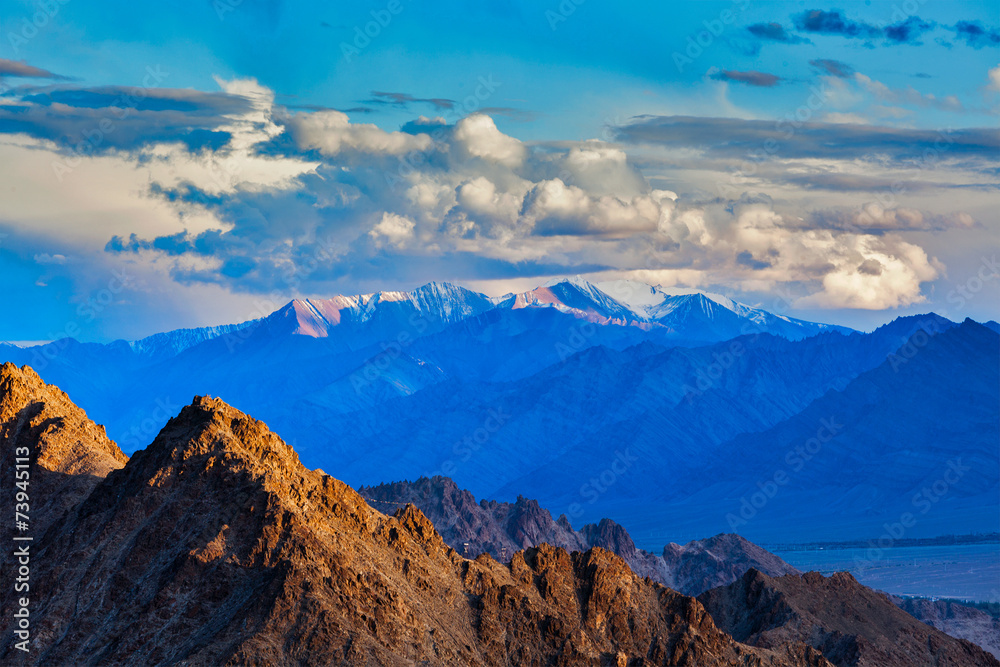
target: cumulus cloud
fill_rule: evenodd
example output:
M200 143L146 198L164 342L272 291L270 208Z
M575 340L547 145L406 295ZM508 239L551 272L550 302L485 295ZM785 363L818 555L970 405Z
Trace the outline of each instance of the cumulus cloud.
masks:
M603 141L591 140L569 149L561 163L560 177L567 183L578 186L592 193L616 195L630 197L647 192L648 186L642 174L629 163L627 154L622 148L610 145Z
M539 183L525 197L522 213L525 221L533 227L534 233L542 235L616 235L656 231L664 214L664 201L668 211L672 206L672 200L664 193L658 191L646 196L638 196L628 200L608 195L596 197L575 186L568 186L561 180L557 178Z
M795 307L879 309L892 308L921 302L924 298L920 285L938 278L943 267L919 246L892 234L875 235L859 230L844 232L800 227L765 203L746 203L733 206L703 205L677 211L669 227L671 236L679 240L676 247L658 255L658 262L668 268L635 271L635 278L698 289L721 283L769 292L782 285L806 286L807 293L795 300ZM680 264L678 258L688 258Z
M136 135L145 121L156 127L166 113L180 129L186 121L221 134L223 141L195 148L179 139L181 131L83 156L59 190L35 185L9 165L34 169L62 156L66 147L39 131L12 132L0 146L0 177L32 194L12 215L41 233L55 234L71 220L87 252L59 251L70 257L99 256L102 263L129 262L137 266L150 293L182 287L189 295L213 288L231 293L309 295L439 278L443 272L462 280L589 271L645 271L653 282L765 290L791 283L814 296L813 305L875 308L917 302L922 284L939 270L926 252L895 234L938 228L937 214L897 207L852 218L797 216L761 192L707 197L672 189L686 181L656 173L661 163L638 148L666 144L684 151L684 174L709 173L773 137L782 147L775 160L799 159L797 165L777 164L775 171L814 182L821 167L827 177L866 179L878 167L866 162L853 174L838 166L876 148L897 158L923 152L937 137L917 131L803 122L792 132L771 122L696 118L645 118L618 129L621 144L598 140L531 145L501 131L491 117L479 113L462 118L419 118L392 132L331 109L290 112L275 101L274 93L254 80L219 81L220 91L210 96L164 90L135 112ZM952 137L948 147L969 162L996 145L995 133L962 129ZM93 109L106 109L111 90L89 89L85 98ZM63 98L29 105L64 104ZM849 297L851 284L862 292Z
M482 114L475 114L462 119L456 124L453 135L456 147L467 155L513 168L520 166L526 157L526 149L520 141L512 137L505 135L498 130L492 118Z
M447 211L446 217L447 231L457 237L472 237L480 234L486 237L509 240L515 235L524 194L528 186L527 181L511 190L500 189L495 183L485 176L478 176L459 185L454 192L454 206Z
M876 310L906 306L926 301L921 291L921 283L936 279L940 274L941 265L928 257L924 250L918 246L901 241L891 242L887 239L864 236L855 236L836 248L831 248L830 261L834 268L822 277L823 290L798 300L796 305L835 308L854 308Z
M359 154L397 156L429 148L432 140L425 134L414 135L401 132L387 132L372 124L351 123L347 114L333 110L297 114L287 119L287 125L298 147L305 149L315 149L327 157L348 157Z
M368 234L374 241L377 248L386 245L401 248L414 237L415 223L406 217L387 212L382 215L380 220Z

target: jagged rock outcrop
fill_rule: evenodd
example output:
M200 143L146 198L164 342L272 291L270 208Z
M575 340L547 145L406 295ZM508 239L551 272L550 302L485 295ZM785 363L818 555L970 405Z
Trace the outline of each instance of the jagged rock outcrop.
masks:
M470 557L485 552L497 559L511 556L518 550L546 543L572 551L581 551L599 546L622 557L636 573L689 595L697 595L709 589L736 581L751 567L773 576L799 573L796 569L778 557L737 535L725 534L680 545L670 542L660 556L637 548L627 531L617 523L606 518L575 531L564 514L557 521L536 501L519 496L514 504L484 499L478 503L469 491L460 489L450 478L437 476L432 478L422 477L413 482L395 482L357 489L378 508L389 511L411 502L429 517L446 543L462 553L467 542Z
M430 521L412 505L387 516L371 509L353 489L323 473L303 468L294 451L260 422L214 398L197 397L147 447L101 481L85 499L55 521L35 548L32 597L32 651L27 654L12 649L11 618L0 617L0 663L12 664L451 665L828 665L818 652L800 643L757 649L737 643L717 628L700 602L635 575L623 560L600 548L572 554L549 545L525 550L504 565L486 556L467 561L446 545Z
M96 424L57 387L45 384L33 369L27 366L20 368L9 362L0 365L0 487L3 491L5 504L13 512L15 493L24 489L15 487L15 481L24 481L24 476L16 478L15 458L30 458L26 489L28 497L28 528L23 534L40 538L52 522L85 497L109 472L121 468L129 458L108 437L103 427ZM5 538L12 527L8 519L4 524ZM0 557L2 564L8 550L4 548Z
M662 558L681 590L690 595L697 595L710 589L736 581L752 568L774 577L792 574L800 574L798 570L776 555L736 534L721 534L713 537L692 541L682 545L672 543L665 546Z
M902 609L919 620L954 637L967 640L982 647L1000 660L1000 620L977 608L947 600L913 599L890 596L894 603Z
M839 667L911 667L915 665L935 665L939 667L982 667L1000 664L992 655L970 642L954 638L921 622L897 607L887 595L861 585L849 573L836 573L826 578L817 572L773 578L751 569L738 582L711 590L698 596L718 625L738 640L760 647L778 646L797 641L805 642L822 652L828 660Z
M451 478L436 476L432 478L422 477L412 483L407 481L388 483L372 487L359 487L358 492L372 503L375 508L390 512L411 503L420 509L433 523L446 542L461 553L465 551L464 544L469 543L468 556L474 557L481 553L488 553L496 560L509 560L516 551L545 543L571 551L588 549L588 544L584 536L574 531L568 520L563 516L557 521L535 500L519 497L514 504L489 500L478 502L468 490L460 489Z

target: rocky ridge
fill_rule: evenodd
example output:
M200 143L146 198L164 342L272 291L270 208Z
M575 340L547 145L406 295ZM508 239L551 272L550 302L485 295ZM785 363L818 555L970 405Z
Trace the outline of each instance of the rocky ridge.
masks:
M1000 660L1000 620L977 608L946 600L915 599L892 596L893 603L911 615L925 623L954 637L971 641L984 649Z
M439 476L431 478L423 477L413 482L394 482L371 487L359 487L358 492L380 508L391 510L411 503L418 507L435 525L445 542L461 553L467 552L471 557L486 552L499 561L510 557L518 550L546 543L572 551L583 551L597 546L621 556L636 573L689 595L697 595L709 589L734 582L752 567L773 576L799 573L796 569L778 557L735 534L722 534L682 545L671 543L665 546L661 555L638 549L627 531L613 520L605 518L598 523L585 525L577 532L564 514L555 520L537 501L519 496L514 504L485 499L477 503L471 492L459 488L451 479Z
M198 397L166 425L152 444L98 483L88 496L55 520L35 548L32 599L32 653L14 651L10 618L0 618L3 664L117 664L532 665L828 665L818 652L799 643L758 649L737 643L717 628L700 602L635 575L621 559L600 547L572 554L550 545L523 550L505 566L486 556L467 561L446 545L429 520L412 505L387 516L370 508L355 491L325 474L303 468L295 452L262 424L217 399Z
M954 638L916 619L895 605L888 596L859 584L850 574L841 572L825 577L816 572L772 578L755 570L749 570L738 582L703 593L698 597L721 628L738 640L758 647L779 646L791 642L804 642L822 652L829 661L839 667L911 667L915 665L935 665L939 667L974 665L983 667L1000 664L998 660L978 646L964 640Z
M29 532L39 538L52 522L89 494L108 473L122 467L129 458L108 437L103 427L95 424L57 387L44 383L35 371L28 367L19 368L9 362L0 366L0 487L14 499L16 475L15 458L29 458L30 464L27 492L29 499ZM4 548L0 561L7 555Z

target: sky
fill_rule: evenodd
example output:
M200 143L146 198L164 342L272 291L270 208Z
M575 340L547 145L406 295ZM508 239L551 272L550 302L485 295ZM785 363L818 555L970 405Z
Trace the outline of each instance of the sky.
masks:
M191 0L163 3L4 0L0 10L0 341L135 339L164 330L243 321L266 315L291 299L412 288L430 281L450 281L494 295L533 288L556 277L627 278L671 288L713 291L786 315L869 330L899 316L933 311L953 319L1000 320L1000 9L995 1L787 2L744 0L664 3L573 0L542 2Z

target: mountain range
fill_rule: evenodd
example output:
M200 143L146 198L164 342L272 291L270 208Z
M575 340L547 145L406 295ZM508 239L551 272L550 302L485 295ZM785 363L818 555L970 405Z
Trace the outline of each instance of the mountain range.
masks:
M388 511L399 509L411 504L421 510L432 522L447 544L470 558L485 553L502 562L521 549L547 544L573 551L584 551L598 546L623 558L634 572L688 595L695 596L714 587L733 582L749 569L753 568L773 576L799 573L796 569L776 556L735 534L722 534L681 545L670 542L659 555L637 548L627 531L608 517L574 530L564 514L556 520L536 500L519 497L513 504L484 499L479 504L468 490L459 489L453 480L445 477L419 478L413 482L396 482L357 489L367 502Z
M0 551L0 565L6 569L14 557L30 574L30 598L17 599L12 588L0 594L3 608L29 607L30 624L7 614L0 617L0 659L5 664L172 664L477 665L538 664L585 665L816 665L1000 665L992 656L970 643L949 636L901 611L889 598L857 584L848 575L788 574L772 578L751 567L737 580L692 598L634 573L625 561L600 546L572 552L545 543L518 551L504 564L485 554L469 560L447 545L429 519L411 503L388 515L370 507L349 485L302 465L295 451L261 422L215 398L197 396L170 419L147 446L128 457L62 391L44 382L31 368L0 365L0 462L8 487L16 456L30 458L30 495L37 499L60 496L58 502L30 512L28 559ZM16 527L7 522L1 531L9 544ZM449 481L435 480L435 487L452 490Z
M996 530L998 462L987 454L997 437L996 324L956 323L933 314L900 318L870 333L799 321L711 294L685 294L628 281L592 284L578 278L556 281L524 293L492 298L451 284L432 283L412 291L292 301L266 317L236 325L166 333L134 342L82 343L67 339L29 348L0 344L0 359L33 366L45 380L64 387L129 454L145 445L190 396L210 393L268 422L313 468L334 469L350 484L363 485L441 475L482 498L514 502L522 494L581 525L614 515L643 549L659 551L665 534L681 542L733 531L757 541L844 539L875 538L913 508L913 496L957 465L963 476L907 529L907 537ZM889 465L898 467L898 475L883 474Z

